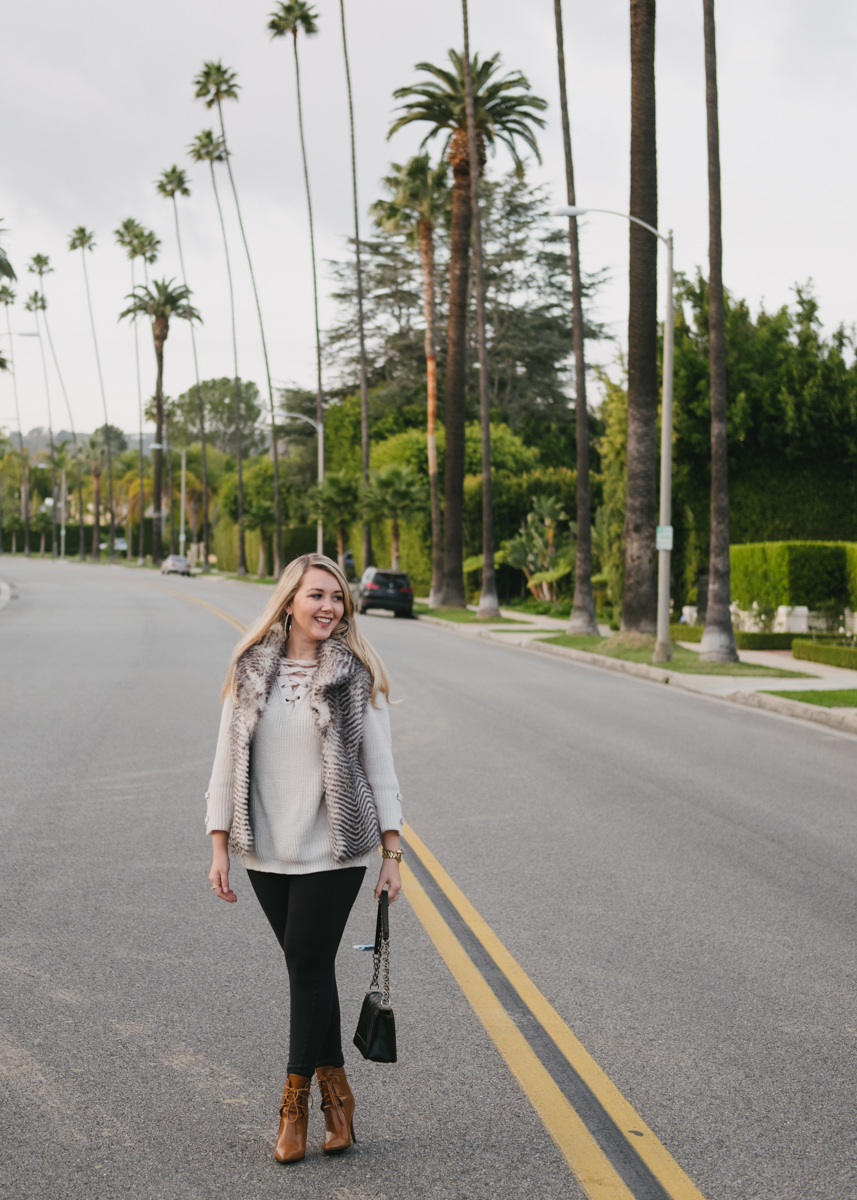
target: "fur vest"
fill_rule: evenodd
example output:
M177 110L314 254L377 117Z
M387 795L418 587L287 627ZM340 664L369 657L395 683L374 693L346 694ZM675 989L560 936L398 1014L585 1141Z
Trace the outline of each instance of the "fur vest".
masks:
M324 795L336 862L345 862L377 848L381 842L381 832L373 794L359 757L365 712L371 696L372 680L368 670L344 642L330 638L320 644L312 686L307 697L321 735ZM236 664L236 696L230 730L234 769L233 788L233 817L230 832L230 847L239 854L252 852L254 841L250 808L250 747L255 730L268 702L285 647L284 626L275 623L261 642L245 651Z

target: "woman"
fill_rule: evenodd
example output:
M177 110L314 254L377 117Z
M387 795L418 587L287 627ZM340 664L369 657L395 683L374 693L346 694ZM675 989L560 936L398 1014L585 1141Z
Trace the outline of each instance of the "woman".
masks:
M305 1156L311 1078L317 1075L325 1120L324 1152L344 1151L354 1142L354 1099L344 1071L334 957L373 851L381 847L382 863L374 897L386 887L392 902L400 891L401 798L393 764L388 708L389 680L381 660L356 628L354 602L346 579L332 559L311 553L289 563L262 615L235 648L223 692L223 709L213 772L208 792L206 825L214 848L209 881L217 897L233 904L237 898L229 885L229 848L239 854L256 895L284 951L290 984L290 1045L275 1156L279 1162L296 1162Z

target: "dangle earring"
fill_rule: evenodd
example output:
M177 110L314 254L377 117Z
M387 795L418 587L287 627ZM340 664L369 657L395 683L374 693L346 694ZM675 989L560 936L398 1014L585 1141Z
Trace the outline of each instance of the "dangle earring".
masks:
M287 643L289 637L292 623L292 616L289 612L286 617L285 632L285 639Z

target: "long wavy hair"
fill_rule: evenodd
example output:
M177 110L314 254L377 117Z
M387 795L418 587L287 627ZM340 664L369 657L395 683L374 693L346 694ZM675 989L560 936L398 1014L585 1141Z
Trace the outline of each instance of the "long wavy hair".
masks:
M238 660L245 651L261 642L275 623L285 623L287 607L291 604L307 572L314 568L324 570L335 578L342 592L344 605L343 616L333 630L330 637L345 643L367 669L372 679L371 701L377 708L376 699L380 691L390 701L390 682L385 666L375 650L359 630L355 621L355 605L348 581L336 562L326 556L313 553L301 556L293 560L286 566L270 600L257 620L239 641L234 649L221 696L223 700L229 693L236 699L236 668Z

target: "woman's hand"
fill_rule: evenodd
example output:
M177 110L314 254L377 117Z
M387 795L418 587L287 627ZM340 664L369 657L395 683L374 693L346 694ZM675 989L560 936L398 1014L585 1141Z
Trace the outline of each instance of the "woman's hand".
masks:
M230 864L228 848L228 834L224 831L215 831L211 834L213 851L212 866L208 876L212 889L219 898L233 904L237 900L237 896L229 887L229 870Z
M376 900L380 898L381 893L386 884L388 888L388 898L390 903L395 901L401 889L401 880L399 864L395 860L383 859L378 881L374 894Z

